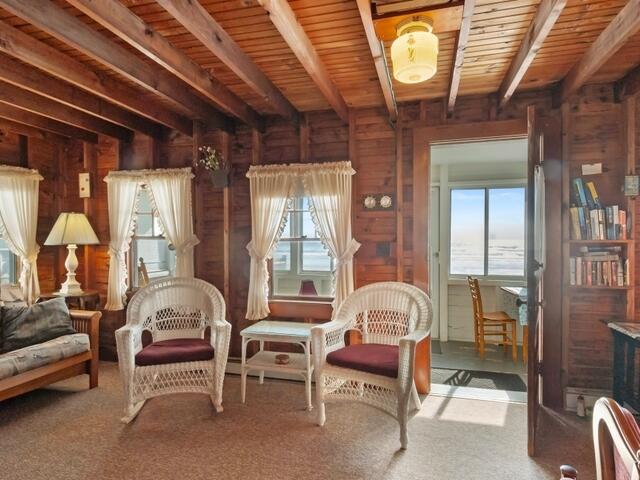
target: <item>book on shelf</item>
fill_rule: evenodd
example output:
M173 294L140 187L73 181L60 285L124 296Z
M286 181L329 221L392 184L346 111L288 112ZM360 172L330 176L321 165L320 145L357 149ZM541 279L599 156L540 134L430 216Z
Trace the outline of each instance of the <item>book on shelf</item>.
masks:
M608 247L580 247L578 254L570 257L569 274L570 285L575 286L593 286L620 287L629 285L629 260L622 257L623 252L621 246L610 246Z
M631 229L629 222L631 217L617 205L603 207L594 182L583 182L582 178L574 178L573 183L574 201L569 209L572 238L578 240L626 240Z

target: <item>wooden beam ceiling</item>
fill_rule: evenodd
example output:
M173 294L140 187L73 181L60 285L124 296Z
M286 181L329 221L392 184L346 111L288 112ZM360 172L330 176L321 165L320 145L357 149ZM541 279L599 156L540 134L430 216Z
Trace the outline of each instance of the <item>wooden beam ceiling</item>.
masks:
M374 62L375 67L391 122L396 122L398 115L397 105L393 89L388 67L383 43L379 40L376 34L372 19L372 13L370 0L356 0L364 29Z
M622 98L630 96L637 95L640 91L640 65L639 65L626 74L623 78L616 82L616 94L618 98Z
M125 128L103 120L28 91L17 87L4 81L0 81L0 102L1 102L62 122L93 132L113 137L126 142L131 140L133 132Z
M19 59L50 74L109 101L188 135L192 134L192 123L188 118L158 104L152 103L141 97L140 93L136 90L107 76L97 73L79 62L7 24L0 21L0 51Z
M118 1L111 2L84 0L68 0L69 3L132 46L182 80L216 105L251 126L256 127L263 125L263 120L257 112L222 84L213 78L181 50L177 48L145 22ZM216 31L214 35L204 37L215 41L215 35L222 35L221 29ZM268 83L266 77L252 64L254 68L253 74L257 76L261 74ZM281 100L287 103L295 115L295 110L280 93ZM170 5L178 5L178 2L169 2ZM234 56L243 53L241 52L233 52ZM202 9L197 2L191 5L196 5ZM161 6L167 3L160 1Z
M226 121L224 115L190 91L184 83L162 68L150 66L134 54L112 41L83 22L48 0L32 0L26 3L21 0L0 0L0 6L85 54L159 96L171 102L179 108L184 108L195 118L202 120L207 125L213 122L216 126Z
M332 80L326 68L311 41L298 21L295 14L287 0L256 0L268 13L270 19L283 38L334 110L345 123L349 122L348 108L345 101Z
M27 125L16 122L11 120L0 118L0 130L10 131L10 132L28 137L47 141L51 141L55 143L62 143L68 139L60 135Z
M51 132L65 137L72 138L91 143L98 143L98 134L60 122L47 117L41 116L25 110L0 102L0 118L2 118Z
M569 97L585 84L592 75L635 33L640 29L640 0L630 0L628 2L584 54L579 62L575 64L563 80L560 89L560 96L562 102L567 101Z
M542 0L538 7L536 14L527 31L516 55L513 59L499 89L498 97L500 106L503 107L509 100L514 93L529 67L566 5L567 0Z
M456 40L455 55L451 71L449 88L447 106L448 111L452 112L454 108L458 93L461 76L464 60L464 56L468 41L471 27L471 23L474 7L475 9L475 0L465 0L464 2L461 26Z
M296 122L298 121L298 111L251 59L201 5L197 0L156 0L167 11L243 81L264 98L269 104L273 106L277 113ZM73 4L97 4L88 0L69 0ZM158 51L158 46L151 45L147 48Z
M19 87L57 101L102 119L155 138L161 138L163 130L162 126L145 118L132 113L56 78L50 76L40 70L17 61L0 53L0 79Z

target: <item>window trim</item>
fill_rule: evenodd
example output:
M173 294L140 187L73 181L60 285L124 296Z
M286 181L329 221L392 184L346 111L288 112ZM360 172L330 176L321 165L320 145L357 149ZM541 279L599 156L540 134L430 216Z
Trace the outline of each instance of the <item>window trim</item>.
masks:
M129 273L128 278L129 282L128 291L134 293L140 288L137 284L138 282L138 255L136 245L136 240L161 240L169 242L160 231L157 235L153 235L155 231L155 224L153 220L153 216L157 216L157 212L154 212L152 204L151 209L152 220L151 225L152 231L152 235L136 236L136 232L138 225L137 221L138 211L134 209L134 216L136 219L136 224L129 243L129 248L126 253L128 269ZM144 190L148 188L145 184L142 184L138 192L138 196ZM136 206L139 206L139 197L136 200ZM171 277L171 274L166 277L158 277L152 279ZM143 214L148 215L148 213Z
M294 202L292 209L287 211L286 215L298 213L301 215L291 215L292 227L289 231L289 235L292 229L295 236L282 236L279 241L286 241L290 242L290 255L291 263L290 268L287 274L294 276L333 276L335 272L335 259L329 254L331 269L326 271L320 270L303 270L303 248L300 247L305 243L313 241L323 243L320 237L305 237L303 234L303 228L302 215L305 211L302 206L302 202L305 196L297 196L292 199ZM274 295L274 282L275 272L273 268L273 259L268 260L269 284L269 300L278 301L300 301L322 303L332 302L334 298L326 296Z
M12 260L13 267L10 271L9 278L9 285L18 285L20 277L21 271L21 262L19 256L12 252L7 246L6 250L9 252L10 258Z
M489 280L522 281L526 279L526 263L524 266L524 271L522 276L516 275L489 275L488 265L489 259L488 251L489 245L488 239L489 235L489 196L488 191L494 189L517 188L523 188L525 197L525 214L526 216L527 179L521 177L520 179L498 180L482 180L449 182L447 186L449 199L449 208L447 213L448 227L448 266L447 277L449 281L454 281L464 279L469 275L485 281ZM451 265L452 243L451 239L452 217L452 203L451 198L453 190L480 190L485 189L484 206L484 274L455 274L451 273ZM525 253L526 251L526 217L525 219Z

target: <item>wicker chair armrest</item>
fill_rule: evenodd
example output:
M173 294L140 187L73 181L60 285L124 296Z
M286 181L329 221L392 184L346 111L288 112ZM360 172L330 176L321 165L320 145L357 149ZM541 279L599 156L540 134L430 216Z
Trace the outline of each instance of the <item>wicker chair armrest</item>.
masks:
M403 337L399 340L399 360L398 381L404 386L403 390L410 387L414 377L415 353L417 344L428 336L429 332L425 330L415 330L415 331Z
M221 352L221 355L224 349L228 350L228 345L230 340L232 327L230 323L224 319L216 320L211 322L211 344L214 348L216 352Z

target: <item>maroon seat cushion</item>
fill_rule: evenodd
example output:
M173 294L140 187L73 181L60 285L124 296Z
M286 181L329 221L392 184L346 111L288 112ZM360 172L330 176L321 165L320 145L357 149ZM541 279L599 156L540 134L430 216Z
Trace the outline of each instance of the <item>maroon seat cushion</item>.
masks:
M145 366L174 363L211 360L214 356L214 350L210 343L203 339L187 338L182 339L175 339L153 342L142 349L135 357L135 364L139 366Z
M327 363L336 366L389 377L396 378L398 374L399 354L399 346L379 344L358 344L356 345L351 345L329 353L326 358Z

